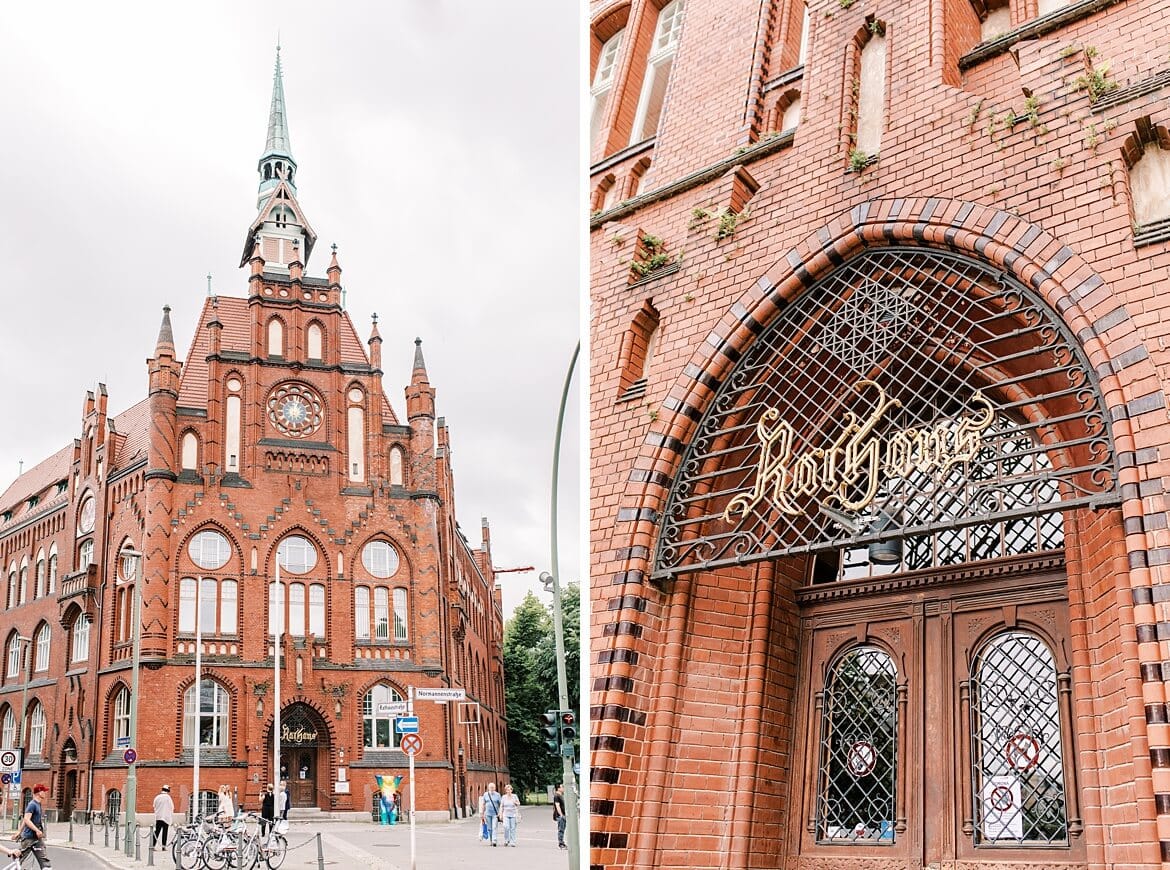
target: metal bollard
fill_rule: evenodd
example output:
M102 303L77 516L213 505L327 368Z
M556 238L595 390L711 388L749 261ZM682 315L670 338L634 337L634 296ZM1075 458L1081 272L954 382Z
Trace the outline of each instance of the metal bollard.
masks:
M141 839L138 825L134 825L134 829L135 861L141 861Z
M320 832L316 834L317 856L317 860L318 870L325 870L322 841Z
M89 815L89 845L94 845L94 831L93 816L92 811Z
M109 827L107 823L106 819L103 815L103 828L104 846L108 848L109 846Z
M74 840L73 825L73 818L71 812L69 819L68 840L71 844Z
M154 859L155 847L153 839L151 842L150 848L148 849L147 866L154 866Z
M237 831L236 856L236 862L238 866L242 866L243 858L243 831Z

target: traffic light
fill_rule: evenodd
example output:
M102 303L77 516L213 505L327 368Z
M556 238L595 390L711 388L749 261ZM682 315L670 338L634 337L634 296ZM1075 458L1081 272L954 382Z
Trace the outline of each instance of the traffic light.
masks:
M577 735L577 730L575 726L575 714L571 711L559 711L560 756L571 758L575 756L575 742Z
M545 737L545 744L547 752L554 756L560 756L560 712L551 710L541 714L542 727Z

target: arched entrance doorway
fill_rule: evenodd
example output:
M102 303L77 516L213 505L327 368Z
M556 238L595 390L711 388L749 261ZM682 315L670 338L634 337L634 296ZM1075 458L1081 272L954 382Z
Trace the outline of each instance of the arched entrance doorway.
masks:
M719 350L734 365L697 383L711 391L684 411L699 423L684 447L662 513L652 571L672 618L659 643L669 650L646 731L667 738L683 765L649 761L634 841L638 866L685 866L687 850L707 847L700 834L678 846L662 841L676 810L663 801L695 767L727 761L726 746L735 746L726 779L707 779L712 805L731 807L719 821L738 838L731 851L776 865L802 868L966 866L971 862L1083 861L1082 769L1075 703L1092 689L1077 680L1070 651L1090 642L1070 612L1069 561L1085 572L1108 548L1081 549L1083 540L1117 540L1118 460L1100 384L1077 339L1038 293L985 262L951 252L909 247L868 249L812 285L765 324L754 324L751 343ZM742 716L710 716L705 710L737 710Z
M67 820L71 818L76 805L79 784L78 759L76 745L72 737L68 737L62 747L60 758L60 765L61 775L59 779L60 793L57 798L58 814L59 820Z
M280 778L288 781L291 807L327 806L325 791L328 787L330 740L327 726L316 711L308 705L297 702L286 707L281 715L281 739Z

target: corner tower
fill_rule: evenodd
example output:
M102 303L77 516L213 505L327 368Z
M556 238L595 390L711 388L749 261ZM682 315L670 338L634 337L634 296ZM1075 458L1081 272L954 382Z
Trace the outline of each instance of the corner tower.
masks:
M298 263L303 268L307 262L317 237L304 215L297 200L295 180L297 165L292 154L288 127L279 44L276 57L266 144L257 166L260 179L257 200L258 213L248 230L240 265L244 266L258 250L268 269L288 272L290 264Z

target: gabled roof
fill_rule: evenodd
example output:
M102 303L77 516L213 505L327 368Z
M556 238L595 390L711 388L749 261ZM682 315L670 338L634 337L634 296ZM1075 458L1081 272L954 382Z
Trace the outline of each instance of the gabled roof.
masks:
M303 253L303 263L307 263L317 238L316 234L307 220L293 192L286 181L282 180L273 188L271 193L259 210L247 233L240 266L246 265L253 253L256 233L278 205L291 208L296 217L298 225L304 230L306 249Z
M40 493L48 487L68 477L72 463L73 445L69 444L48 458L22 474L0 495L0 511L13 510L29 498Z

